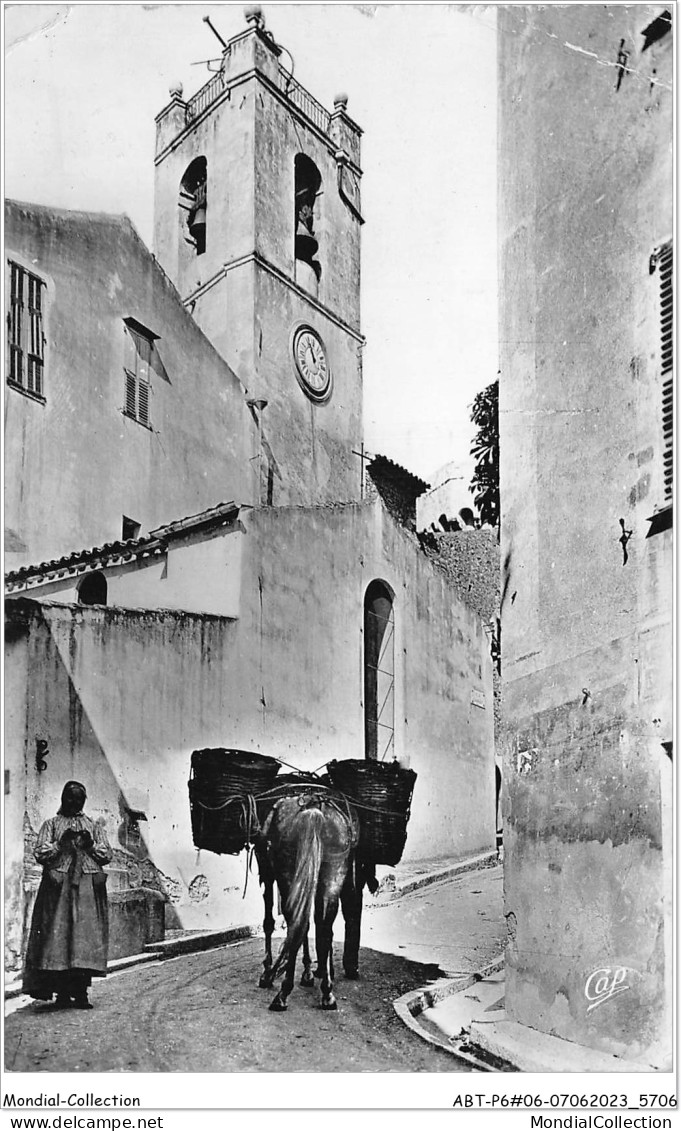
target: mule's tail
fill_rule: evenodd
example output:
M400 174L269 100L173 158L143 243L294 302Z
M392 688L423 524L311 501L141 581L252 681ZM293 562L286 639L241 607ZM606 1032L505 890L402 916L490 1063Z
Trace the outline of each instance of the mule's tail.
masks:
M321 832L325 817L319 808L301 809L299 816L300 832L297 840L294 873L283 909L287 925L287 936L283 946L272 967L271 974L275 978L292 952L297 952L307 933L313 910L318 879L322 861L322 841Z

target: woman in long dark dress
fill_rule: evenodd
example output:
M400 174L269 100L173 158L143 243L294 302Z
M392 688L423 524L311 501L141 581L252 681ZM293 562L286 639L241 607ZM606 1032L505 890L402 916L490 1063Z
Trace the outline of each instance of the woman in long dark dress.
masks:
M33 913L24 969L23 991L34 998L50 1001L56 993L56 1006L92 1009L87 995L92 977L105 977L107 968L108 932L107 877L102 866L111 860L112 852L102 828L83 813L87 790L80 782L70 781L64 786L59 812L41 825L34 853L38 862L43 865L43 873Z

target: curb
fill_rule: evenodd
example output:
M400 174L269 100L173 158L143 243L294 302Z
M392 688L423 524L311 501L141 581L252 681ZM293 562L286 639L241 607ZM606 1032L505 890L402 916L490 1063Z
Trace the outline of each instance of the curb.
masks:
M471 1046L470 1038L450 1039L437 1033L435 1026L429 1030L418 1020L426 1010L455 993L461 992L504 968L504 957L500 956L478 971L452 978L444 978L419 989L407 993L393 1002L393 1008L404 1024L421 1038L451 1055L483 1071L490 1072L508 1071L512 1066L501 1051L481 1050Z
M401 882L395 878L395 888L377 892L377 897L380 901L382 896L386 901L392 901L421 888L439 882L444 881L477 869L494 866L499 862L496 849L468 858L410 879L406 878ZM390 874L383 879L383 884L390 880Z
M261 927L245 926L240 927L202 932L173 939L160 941L146 946L142 958L156 958L161 960L186 954L195 953L241 941L255 936L260 933Z
M196 953L246 940L259 934L261 927L241 926L234 928L200 932L174 939L147 944L143 952L110 960L107 965L107 973L117 973L137 966L192 953ZM5 985L4 995L5 1001L22 995L22 984L20 979Z

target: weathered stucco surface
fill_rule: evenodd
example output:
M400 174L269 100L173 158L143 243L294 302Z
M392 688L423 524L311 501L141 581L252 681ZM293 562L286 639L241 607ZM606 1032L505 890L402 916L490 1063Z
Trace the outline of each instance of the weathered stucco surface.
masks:
M255 428L239 382L192 320L172 286L125 217L68 212L10 201L6 207L6 255L47 279L45 403L36 402L10 386L5 386L5 465L12 470L5 483L5 525L15 551L6 557L7 568L36 563L71 551L121 539L123 514L140 524L144 531L231 499L248 503L257 489L250 457L255 450ZM124 323L126 317L134 317L158 337L157 354L162 364L151 374L150 429L124 415Z
M643 30L660 12L650 6L551 6L500 10L500 188L502 253L500 398L502 525L502 591L506 900L509 934L506 1007L515 1020L596 1048L659 1062L670 1046L670 844L671 762L661 743L671 739L671 530L648 538L651 515L664 504L658 280L649 270L650 255L671 235L671 34L644 50ZM622 46L627 70L617 70ZM606 993L615 978L618 993Z

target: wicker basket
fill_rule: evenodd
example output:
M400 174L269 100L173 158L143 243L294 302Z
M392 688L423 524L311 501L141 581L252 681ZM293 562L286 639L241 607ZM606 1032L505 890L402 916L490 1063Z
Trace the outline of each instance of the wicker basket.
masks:
M412 795L417 774L396 764L363 759L355 760L332 761L328 765L328 775L333 786L357 806L360 823L360 837L359 850L364 859L372 863L394 865L399 863L405 846Z
M241 750L220 748L193 751L191 758L191 775L188 783L193 840L196 847L220 854L238 854L251 840L257 830L257 817L254 799L272 787L281 764L271 757Z

